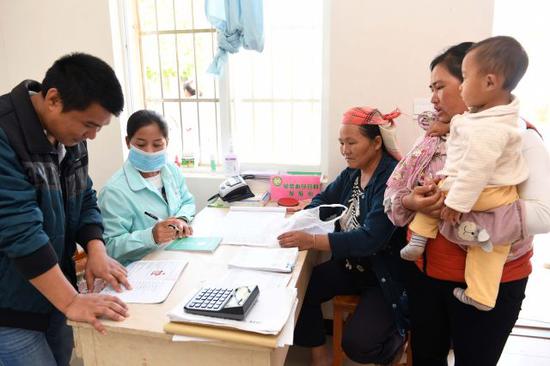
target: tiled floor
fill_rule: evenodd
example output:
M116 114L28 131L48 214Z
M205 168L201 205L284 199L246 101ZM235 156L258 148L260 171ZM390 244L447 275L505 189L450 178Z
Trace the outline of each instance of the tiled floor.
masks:
M309 349L301 347L290 347L285 364L285 366L300 366L309 365L310 358L309 353ZM357 365L365 366L364 364L360 364L352 361L348 359L346 359L343 366L359 366ZM327 336L327 344L332 344L332 338Z
M545 263L550 263L550 234L538 235L535 239L534 255L532 259L533 272L530 276L526 292L526 297L522 305L522 310L517 325L528 321L538 321L546 322L545 327L550 327L550 298L548 290L550 287L550 270L544 267ZM542 331L536 335L546 337L547 339L527 337L514 335L525 332L518 328L513 331L507 343L498 366L521 366L525 365L534 366L550 365L550 330Z
M285 364L285 366L302 366L309 365L310 358L308 349L301 347L290 347ZM360 364L352 361L348 359L345 359L344 366L374 366L374 364ZM452 353L449 357L449 365L453 365L453 358ZM327 344L331 344L332 340L332 337L327 337ZM406 355L403 356L406 357Z
M544 263L550 263L550 235L538 235L535 241L535 254L532 259L533 271L530 277L522 312L519 318L542 320L550 323L550 295L548 289L550 289L550 269L544 268ZM508 340L498 365L503 366L550 366L550 339L543 339L511 335ZM285 366L297 366L308 365L310 360L308 350L300 347L290 347ZM360 365L347 359L345 366ZM454 364L453 354L449 355L449 366Z

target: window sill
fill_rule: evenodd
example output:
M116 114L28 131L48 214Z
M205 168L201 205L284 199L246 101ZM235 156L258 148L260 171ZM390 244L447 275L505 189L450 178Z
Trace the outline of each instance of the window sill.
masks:
M203 178L220 179L224 179L225 175L222 170L221 166L217 167L217 171L211 171L210 167L202 166L191 168L186 168L182 167L180 168L183 173L185 177Z

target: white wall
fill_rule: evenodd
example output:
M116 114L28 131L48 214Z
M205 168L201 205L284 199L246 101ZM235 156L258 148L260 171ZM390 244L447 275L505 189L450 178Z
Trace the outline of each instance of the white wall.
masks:
M76 51L86 52L101 58L113 66L114 59L109 10L109 0L47 0L20 0L14 1L0 0L0 95L7 92L24 79L33 79L41 81L46 71L56 59L65 54ZM123 158L119 120L114 117L109 126L102 129L95 140L88 143L90 154L90 174L98 188L122 165Z
M378 107L383 113L387 113L397 106L406 114L412 115L414 97L428 97L429 65L432 58L446 47L463 41L476 41L491 36L493 13L493 0L465 0L461 1L443 0L417 0L413 1L379 0L334 0L329 3L328 58L328 86L326 123L328 127L326 139L328 150L324 157L325 169L332 178L345 166L339 152L339 146L336 140L342 114L351 106L366 105ZM421 130L405 115L398 119L398 136L403 152L408 152Z
M398 105L405 114L412 114L413 97L428 97L429 61L440 51L447 46L466 40L478 40L490 36L493 16L493 0L465 0L461 1L443 0L389 1L373 0L327 0L325 53L326 57L324 105L323 167L332 179L345 165L339 153L337 139L341 115L348 107L356 105L372 105L387 113ZM112 65L115 60L109 15L109 0L24 0L12 1L2 0L0 6L0 92L5 93L23 78L41 79L46 70L57 57L72 51L85 51L100 57ZM122 138L118 120L113 119L110 126L99 133L97 139L90 143L91 164L90 171L98 189L106 180L123 163ZM415 123L405 116L399 119L399 137L403 150L407 151L420 132ZM211 181L206 192L198 192L200 196L209 195L216 183ZM198 190L205 186L191 177L190 184Z

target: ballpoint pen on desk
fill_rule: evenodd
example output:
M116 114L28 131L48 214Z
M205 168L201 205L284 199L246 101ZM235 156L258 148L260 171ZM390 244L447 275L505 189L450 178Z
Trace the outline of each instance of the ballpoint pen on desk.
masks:
M157 221L157 222L161 220L155 215L146 211L145 210L144 214ZM180 233L179 232L178 228L174 225L172 224L168 224L168 226L176 231L176 233Z

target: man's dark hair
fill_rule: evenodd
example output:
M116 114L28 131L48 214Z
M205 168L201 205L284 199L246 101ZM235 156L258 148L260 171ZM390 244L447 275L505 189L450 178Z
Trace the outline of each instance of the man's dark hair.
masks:
M466 54L471 47L475 43L471 42L463 42L449 48L439 55L432 60L430 64L430 70L432 71L436 66L440 64L444 66L449 72L452 75L462 82L463 81L462 70L462 62Z
M153 124L157 124L164 138L168 139L168 126L166 122L163 117L154 111L150 110L143 109L135 112L129 117L127 124L127 137L129 141L139 129L146 126Z
M94 56L83 53L73 53L64 56L57 60L48 70L42 82L42 95L46 96L47 91L52 88L56 88L58 91L63 104L63 112L74 110L83 110L87 108L93 103L97 103L102 107L113 115L118 116L123 109L124 99L121 86L113 70L106 62Z
M529 60L526 52L520 43L512 37L506 36L496 36L484 40L474 44L469 50L468 53L475 51L475 59L479 67L479 72L486 74L497 74L504 77L503 89L511 91L515 88L527 70Z

